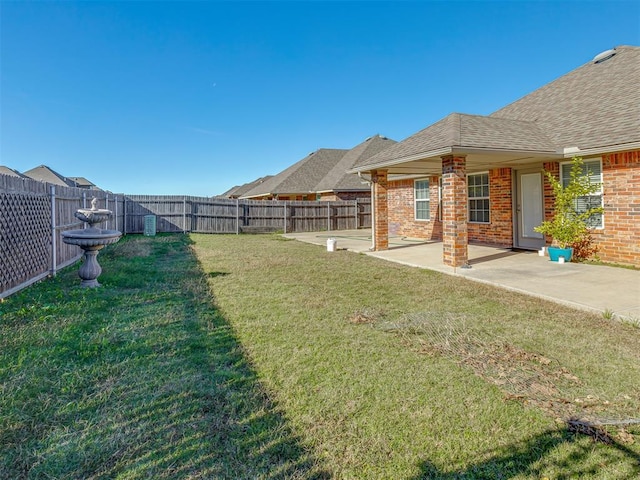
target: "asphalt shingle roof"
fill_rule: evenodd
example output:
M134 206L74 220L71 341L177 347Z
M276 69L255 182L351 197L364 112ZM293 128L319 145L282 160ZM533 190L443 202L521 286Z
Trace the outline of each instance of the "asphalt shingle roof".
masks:
M25 175L24 175L17 171L6 166L0 165L0 174L17 177L25 178Z
M511 150L544 153L556 153L564 148L577 147L583 150L592 148L620 146L640 141L640 47L625 46L617 48L614 56L599 63L590 62L488 116L481 116L456 113L452 114L372 157L360 160L352 170L364 170L368 167L378 167L421 156L438 155L438 151L455 148L482 149L489 151Z
M310 154L283 171L258 185L241 196L243 198L257 197L270 194L284 194L305 193L314 192L316 186L322 179L340 160L349 151L342 149L326 149L322 148Z
M45 165L41 165L22 173L26 176L35 180L61 186L69 187L73 187L76 185L74 183L62 175L56 172L52 169Z
M96 187L96 185L84 177L67 177L68 180L72 181L75 185L75 186L88 188L92 187Z
M427 152L432 152L451 147L478 148L496 150L548 151L552 153L556 150L551 138L533 122L518 121L457 113L452 113L443 119L372 157L363 159L354 166L356 168L368 165L374 165Z
M315 191L319 192L328 191L342 191L369 190L368 186L362 184L361 180L357 175L346 172L359 162L363 161L396 144L396 141L377 135L370 137L360 144L348 151L342 158L326 175L315 187Z
M239 197L243 195L247 192L256 187L256 186L272 177L272 175L266 175L268 176L261 177L251 182L246 183L242 185L237 185L220 195L222 197L232 198L233 197Z
M493 113L490 117L533 121L548 133L555 143L563 147L578 147L582 149L620 145L640 140L640 47L624 46L617 48L614 56L598 64L592 61L531 93L519 100Z

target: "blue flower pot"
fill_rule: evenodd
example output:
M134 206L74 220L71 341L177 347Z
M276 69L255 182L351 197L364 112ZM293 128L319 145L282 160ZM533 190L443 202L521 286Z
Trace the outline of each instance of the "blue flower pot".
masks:
M564 257L565 261L570 263L573 251L573 248L566 248L552 247L548 247L549 257L551 261L558 262L559 257Z

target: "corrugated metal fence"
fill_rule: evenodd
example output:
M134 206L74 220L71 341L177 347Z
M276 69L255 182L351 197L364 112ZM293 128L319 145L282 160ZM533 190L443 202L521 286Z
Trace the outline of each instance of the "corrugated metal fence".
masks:
M77 209L90 207L91 197L98 198L98 207L112 210L113 216L101 228L121 230L124 234L145 232L145 217L154 216L157 232L239 233L272 231L293 232L340 230L371 227L371 205L368 199L329 202L297 201L260 201L184 196L159 196L125 195L93 190L56 186L28 179L0 174L0 298L5 297L35 282L80 259L82 251L79 247L65 244L62 240L62 231L83 228L84 224L73 216Z

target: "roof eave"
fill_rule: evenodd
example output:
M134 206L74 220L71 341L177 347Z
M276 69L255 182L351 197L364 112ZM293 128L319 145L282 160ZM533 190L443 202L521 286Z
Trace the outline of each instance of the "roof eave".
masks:
M484 148L480 147L471 147L451 146L420 153L374 164L361 166L347 171L347 173L355 173L368 171L395 166L404 163L406 163L454 154L489 154L504 155L515 154L519 155L524 154L537 157L546 158L565 158L555 150L531 150L509 149Z
M593 156L611 153L615 153L640 149L640 141L637 141L629 143L614 145L596 147L581 149L573 149L562 154L562 158L571 158L574 156Z
M242 199L250 199L263 197L273 195L272 193L258 193L260 194L246 195L241 195L237 198Z
M445 147L445 148L424 152L386 161L380 162L375 164L365 165L348 170L347 173L355 173L375 170L377 169L414 161L426 159L432 157L444 155L452 153L452 147Z
M370 191L370 187L366 186L368 187L356 188L338 188L323 190L316 191L315 193L321 194L324 193L330 193L334 192L336 193L351 192L355 192L353 191L359 192L361 191L366 192Z

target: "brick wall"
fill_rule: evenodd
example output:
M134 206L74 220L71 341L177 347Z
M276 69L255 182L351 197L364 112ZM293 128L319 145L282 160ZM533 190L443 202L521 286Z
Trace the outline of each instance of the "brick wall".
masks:
M386 169L379 171L373 171L371 174L371 179L373 183L373 203L372 208L374 212L374 250L388 250L388 238L389 234L388 225L388 213L389 209L388 196L388 178Z
M544 175L543 184L544 208L544 219L549 220L553 218L554 210L554 199L552 186ZM543 164L544 171L550 173L557 179L559 179L560 173L559 162L548 162ZM552 239L546 235L545 240L546 244L550 244Z
M598 255L603 261L640 266L640 150L602 155L604 200L604 229L594 231L593 236L599 248Z
M430 211L430 220L415 220L414 193L414 179L406 179L389 182L388 196L390 208L388 216L389 220L389 234L392 235L434 240L442 240L442 224L439 217L439 176L428 177L429 181Z
M604 219L604 229L592 229L592 236L598 248L597 255L602 261L616 263L640 266L640 150L610 154L602 155ZM545 179L545 218L550 219L553 214L553 197L550 185ZM559 172L559 163L551 162L544 165L545 170L550 171L558 178ZM552 240L547 238L548 243Z
M443 264L455 267L466 265L468 258L468 237L467 204L466 161L466 155L447 155L442 157L442 190Z
M394 235L433 240L442 240L442 223L439 217L438 193L439 185L439 176L429 177L430 185L430 221L415 220L414 205L414 179L408 179L389 182L389 229L390 235ZM493 169L489 172L490 190L490 224L484 224L468 223L468 237L470 242L507 247L511 247L513 243L512 196L512 173L510 168Z
M370 190L357 192L358 191L344 192L326 192L321 194L320 201L343 201L359 199L365 199L369 200L371 198L371 194Z
M468 234L469 242L493 245L507 248L513 246L513 219L512 196L512 171L509 167L489 170L490 217L490 224L468 223Z

